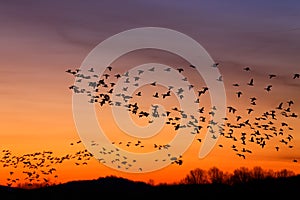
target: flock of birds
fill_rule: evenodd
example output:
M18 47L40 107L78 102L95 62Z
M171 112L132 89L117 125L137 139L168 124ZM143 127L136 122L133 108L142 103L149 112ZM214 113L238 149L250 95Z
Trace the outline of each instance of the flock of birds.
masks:
M189 90L194 89L197 97L194 102L198 107L199 118L196 118L178 107L174 106L172 109L159 113L157 106L152 105L152 110L143 110L139 102L132 102L137 98L141 98L148 91L139 91L131 95L127 95L127 89L126 85L130 84L137 88L145 70L138 70L138 73L132 76L128 71L124 73L114 73L113 67L108 66L104 73L100 75L95 73L94 69L90 68L85 75L80 69L69 69L65 71L76 78L76 82L87 81L89 89L85 88L80 88L74 84L68 87L75 94L86 94L89 98L89 103L95 104L99 105L100 109L106 105L119 107L123 106L133 115L137 115L139 118L146 119L148 123L153 123L153 118L164 117L166 126L170 126L175 132L181 129L186 129L187 134L195 134L197 141L201 143L204 140L201 131L208 131L211 135L211 137L216 139L217 134L229 142L222 144L218 144L218 148L225 148L225 144L239 157L244 159L253 152L252 148L256 146L265 150L267 146L276 152L284 148L291 149L295 146L293 142L294 138L293 134L294 128L290 125L288 120L298 118L297 113L293 110L294 101L291 99L279 102L277 106L264 111L254 109L257 105L258 97L251 96L248 100L247 108L240 110L238 100L243 97L245 92L239 87L243 84L250 88L255 86L255 79L251 78L247 83L231 83L235 91L237 105L227 105L227 116L223 119L224 123L219 124L213 120L216 109L215 105L208 108L200 104L200 97L210 92L207 86L200 87L190 84ZM89 160L94 156L89 151L83 150L62 156L55 156L53 151L36 152L19 156L15 155L9 150L3 150L0 153L0 162L3 168L8 168L9 174L6 181L8 186L19 185L17 184L27 182L28 186L38 183L48 183L50 180L58 178L56 166L69 160L74 161L74 165L87 165ZM165 91L159 90L151 95L153 99L163 101L175 94L178 98L184 98L184 88L176 88L171 85ZM141 139L136 141L114 141L111 143L123 148L144 148L150 144L144 143ZM119 78L124 78L124 86L121 93L114 94L116 82ZM154 143L150 145L155 150L167 149L171 145ZM163 69L166 73L172 70L176 70L180 73L184 73L185 68L172 68L171 67ZM172 164L183 165L183 160L181 156L178 159L170 158ZM273 84L268 84L263 89L269 94L273 89ZM126 165L127 163L116 158L109 162L119 162L118 165ZM268 74L268 80L279 78L277 74ZM300 74L296 73L291 76L292 80L300 79ZM251 67L243 67L244 73L251 73ZM152 87L159 87L158 83L154 81L149 85ZM183 118L190 118L185 125L181 122ZM70 144L72 146L81 143L81 140ZM103 149L100 145L99 153L106 153ZM152 67L147 70L152 73L156 67ZM91 141L91 146L99 146L93 141ZM215 81L223 81L223 77L221 76ZM118 101L113 101L113 96L118 97ZM219 63L215 63L212 67L219 67ZM194 70L196 66L190 65L189 68ZM293 158L292 162L298 162L297 158ZM18 173L23 173L23 178L21 181L21 177ZM104 157L98 162L105 162ZM89 81L96 77L97 81Z
M198 110L200 117L196 118L178 107L159 113L156 105L152 104L152 112L141 109L143 106L133 100L140 98L142 94L149 95L147 91L139 91L131 95L127 94L128 85L138 88L139 84L139 80L143 78L142 74L145 73L145 69L139 70L137 74L130 74L128 70L122 74L114 72L113 67L109 65L103 75L97 75L92 67L88 71L89 74L85 74L79 69L68 69L66 72L74 76L77 82L81 82L84 78L88 83L89 89L85 88L80 88L74 84L68 88L75 93L83 93L90 97L89 102L100 106L100 108L106 105L119 107L122 106L126 107L131 114L139 117L148 119L148 123L153 123L153 118L160 117L164 117L166 120L165 124L173 127L174 131L185 128L187 133L200 135L197 139L200 143L202 140L200 130L208 130L212 138L217 138L217 134L231 141L232 145L230 147L236 155L244 159L253 152L251 149L254 145L258 146L262 149L266 149L268 142L276 152L283 148L294 149L293 134L294 129L288 122L288 120L298 118L297 114L293 109L294 101L289 99L279 102L277 106L264 111L260 108L259 112L254 109L257 104L258 97L253 96L249 97L249 106L241 112L236 106L230 105L227 108L227 115L224 119L224 123L220 124L212 119L217 108L214 106L208 108L201 106L200 101L201 96L209 93L209 88L205 86L195 91L198 96L194 103L200 106ZM178 98L184 98L184 88L176 88L171 85L164 91L158 90L152 94L153 100L158 100L163 101L175 94ZM247 83L233 83L232 85L236 91L236 103L244 95L244 91L239 89L242 84L248 87L255 87L253 76ZM124 78L122 92L115 94L114 89L116 82L119 78ZM126 144L127 147L133 146L146 147L141 141L131 145L135 142L129 141L119 141L118 144ZM168 67L163 70L166 73L172 70L177 70L179 74L184 72L185 68L175 68ZM271 93L274 86L270 83L263 88L267 93ZM163 149L167 144L159 145L155 143L151 145L157 149ZM296 73L289 77L294 80L300 79L300 74ZM276 74L269 74L267 80L279 78ZM244 66L243 71L251 74L252 69ZM181 123L182 118L190 118L186 124ZM150 85L153 87L159 87L157 82L153 81ZM182 159L173 159L177 162L173 162L182 165ZM150 73L156 70L155 66L147 69ZM195 85L189 84L189 90L196 88ZM119 97L118 101L113 101L113 95ZM215 63L212 67L219 67L220 63ZM223 77L221 76L215 81L223 81ZM97 81L90 81L92 77L97 78ZM195 66L189 64L189 68L195 69ZM224 144L219 144L220 149L224 147ZM187 82L187 77L182 80ZM292 162L297 162L296 157ZM217 130L212 127L218 127ZM112 143L117 144L117 142Z
M56 156L54 151L42 151L20 155L15 155L11 150L5 149L0 152L0 164L2 165L3 169L7 170L9 174L5 181L7 186L12 187L10 186L34 187L40 184L45 186L54 183L57 178L58 180L57 166L58 166L66 162L74 162L74 166L83 165L87 165L89 160L93 158L93 155L85 149L76 151L74 153L70 153L63 156ZM75 143L71 143L70 145L80 144L82 142L80 140Z

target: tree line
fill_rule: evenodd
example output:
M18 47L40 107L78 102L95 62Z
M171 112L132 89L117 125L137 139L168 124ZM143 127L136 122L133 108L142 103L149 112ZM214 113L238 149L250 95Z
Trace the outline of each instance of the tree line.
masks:
M181 180L172 184L160 183L158 185L174 185L181 184L185 185L192 184L223 184L232 185L251 182L252 181L270 179L286 178L298 175L296 173L290 170L284 169L276 171L272 170L266 170L261 167L256 166L251 169L246 167L241 167L236 169L231 173L225 172L214 166L206 170L200 168L196 168L192 170L190 170L188 174ZM48 186L53 186L58 184L52 183L46 182L48 183L33 183L29 188L28 183L21 183L16 187L29 189L32 188L40 188ZM104 178L116 178L125 179L123 178L111 175ZM154 186L154 180L150 179L147 183Z
M247 183L253 181L267 179L285 178L297 175L293 171L285 169L280 170L276 171L272 170L265 170L258 166L256 166L251 169L246 167L241 167L236 169L231 173L223 171L216 167L212 167L207 170L196 168L190 171L183 179L179 181L179 184L226 184L231 185L243 183Z

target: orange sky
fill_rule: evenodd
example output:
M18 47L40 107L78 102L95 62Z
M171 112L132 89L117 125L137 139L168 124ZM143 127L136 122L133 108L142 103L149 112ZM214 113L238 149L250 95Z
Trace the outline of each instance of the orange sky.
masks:
M85 149L84 143L76 144L80 139L73 117L72 102L72 91L67 88L74 83L74 77L65 72L68 68L73 70L79 67L87 55L97 44L113 34L135 27L144 26L159 26L166 25L191 36L205 47L215 61L220 63L219 70L222 75L226 93L227 104L237 108L243 119L249 118L246 110L250 105L250 97L254 96L258 98L252 120L273 109L282 101L286 107L286 101L293 100L292 112L299 113L299 89L300 79L293 79L293 74L298 73L300 60L296 53L300 46L298 41L299 31L289 31L278 34L272 30L278 29L291 30L284 25L285 17L280 18L281 25L268 21L268 16L264 16L265 22L255 19L248 21L244 27L242 21L234 21L240 25L234 33L232 28L223 29L222 20L229 28L232 18L229 11L223 10L224 19L220 16L199 23L202 18L192 11L191 15L185 15L187 19L178 19L176 9L186 12L192 5L174 5L170 11L170 16L174 16L173 20L164 19L159 23L155 23L149 18L144 16L146 22L135 21L130 8L125 7L122 15L127 16L124 25L116 24L122 17L116 13L94 12L90 15L85 11L86 19L80 19L86 28L78 28L76 11L84 11L77 3L73 5L74 11L70 11L70 16L59 14L55 16L48 12L43 13L44 5L37 4L31 9L36 8L33 14L28 13L16 5L8 4L4 6L9 10L15 7L19 14L13 17L7 12L0 12L8 21L0 23L4 28L0 35L1 46L0 69L1 76L0 83L0 151L0 157L5 156L3 150L10 150L12 156L19 156L30 153L48 151L53 151L54 156L63 156L67 154L72 154ZM205 169L215 166L225 171L231 171L241 166L251 167L260 166L266 169L280 170L285 168L300 174L300 153L299 118L279 118L274 126L281 128L280 119L286 122L294 129L286 132L282 137L286 137L290 132L294 137L291 143L294 148L287 148L279 142L281 137L275 138L262 149L254 145L247 145L254 151L245 160L237 156L231 147L233 143L227 139L221 137L209 155L202 159L197 158L202 143L195 140L183 156L183 166L173 164L157 171L146 173L127 173L112 169L100 163L94 158L88 161L88 165L77 166L74 159L60 164L52 164L57 170L58 179L50 176L51 181L58 182L86 179L93 179L108 175L114 175L137 180L169 183L178 181L186 176L189 171L197 167ZM158 62L178 68L184 66L185 70L184 74L189 80L200 88L205 85L201 77L196 75L189 69L186 61L173 55L158 51L145 50L141 52L136 52L122 57L112 65L121 72L125 70L123 66L133 67L148 62ZM98 109L99 120L109 137L116 142L123 140L119 147L135 152L141 152L134 147L130 149L123 146L128 138L118 128L108 113L104 113ZM9 178L24 177L24 168L3 167L0 162L0 184L6 184ZM168 142L174 134L166 127L162 132L151 140L144 139L145 145L149 147L149 151L153 150L152 143ZM204 95L200 104L206 107L206 112L211 107L208 93ZM93 25L89 20L96 22L100 17L105 17L111 20L111 24L107 25L103 20L97 25ZM147 11L147 4L141 3L137 5L141 11ZM192 22L203 29L194 28L179 24L186 24ZM272 91L268 94L263 88L269 84L273 85ZM250 87L246 84L253 77L255 81L255 87ZM251 32L253 27L263 32L271 30L268 34ZM153 6L166 11L165 5L161 5L156 2ZM204 138L206 131L205 127L196 138ZM238 99L236 95L237 90L243 91L242 97ZM267 76L272 72L278 76L271 80ZM252 131L248 129L242 129L235 132L240 137L240 132ZM150 94L154 91L149 87L143 89ZM250 66L250 73L243 70L244 66ZM228 113L231 122L235 122L235 117ZM290 22L292 28L295 18L291 16ZM241 84L238 89L231 85L235 83ZM280 145L280 152L275 150L276 145ZM208 25L210 21L218 31ZM9 171L14 171L14 175L9 175ZM253 40L253 44L248 44L249 40ZM86 5L90 10L92 5ZM108 29L103 31L106 24ZM298 159L297 164L292 160ZM151 101L149 94L147 101ZM266 30L262 28L267 24ZM271 45L267 47L262 44Z

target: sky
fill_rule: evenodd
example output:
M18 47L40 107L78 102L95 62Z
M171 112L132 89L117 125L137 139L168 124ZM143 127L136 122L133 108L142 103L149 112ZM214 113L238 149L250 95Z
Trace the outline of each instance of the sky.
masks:
M8 149L13 157L36 152L53 151L58 157L86 149L86 144L78 143L81 139L74 119L73 106L73 93L69 88L74 82L74 77L65 70L79 68L89 53L100 43L110 37L123 31L143 27L159 27L175 30L185 34L201 44L215 62L219 63L218 69L222 76L226 94L226 104L244 111L239 114L245 119L250 97L256 96L258 101L256 117L262 116L263 112L272 110L282 102L287 106L287 101L293 100L292 111L296 114L300 113L299 91L300 79L292 77L300 71L300 26L299 1L212 1L88 1L1 1L0 12L0 122L0 142L1 158ZM51 177L51 181L62 182L85 179L94 179L101 176L114 175L137 180L147 181L151 178L155 183L178 181L196 167L206 169L216 166L225 171L231 171L241 166L262 166L263 168L277 170L285 168L300 173L299 119L282 118L294 129L282 136L293 135L293 148L285 148L278 152L273 148L278 144L282 145L277 138L263 149L254 147L255 152L245 159L238 158L231 148L232 143L222 137L209 155L202 159L197 158L201 143L195 140L183 156L183 166L174 164L150 173L129 173L110 168L94 158L89 159L89 164L77 166L72 160L56 166L58 178ZM157 62L176 67L188 66L187 61L165 52L150 50L131 53L112 63L117 72L124 72L125 66L135 66L150 62ZM108 120L109 112L97 108L100 122L104 122L103 127L115 142L125 141L127 136L118 133L118 127ZM14 178L23 176L22 169L1 166L0 184L6 184L10 171L15 170ZM193 84L201 83L198 89L204 85L203 79L195 74L187 67L184 76L190 77ZM144 142L166 142L173 137L167 134L169 128L164 128L161 137L150 139ZM246 84L253 77L256 87L250 87ZM209 96L204 96L203 105L209 106ZM243 90L242 97L238 100L236 94L237 90ZM272 91L268 92L263 88L272 83ZM148 94L155 91L150 87L144 87ZM268 74L277 74L275 78L269 80ZM228 149L219 147L219 144L227 145ZM234 87L233 83L240 83L239 88ZM235 120L231 113L227 113L228 117ZM280 127L279 118L274 126ZM243 70L246 66L251 67L250 71ZM119 148L127 148L120 144ZM245 132L252 131L245 128ZM292 160L299 159L297 163ZM169 101L175 103L174 99Z

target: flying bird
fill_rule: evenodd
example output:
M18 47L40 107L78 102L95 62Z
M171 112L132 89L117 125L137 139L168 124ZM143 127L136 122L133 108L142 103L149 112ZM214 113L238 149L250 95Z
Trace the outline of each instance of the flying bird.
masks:
M217 63L215 63L211 66L214 67L218 67L219 65L218 61Z
M238 98L240 98L242 94L242 93L243 92L239 91L237 92L236 93Z
M252 77L249 82L248 81L247 85L252 86L254 85L254 81Z
M250 67L244 67L245 72L246 71L250 71L251 70Z
M271 91L272 85L268 85L264 88L267 92Z
M275 78L277 76L274 74L269 74L269 79Z
M300 78L300 74L299 73L295 73L293 77L293 79Z
M184 69L182 68L177 68L178 72L180 73L184 71Z

